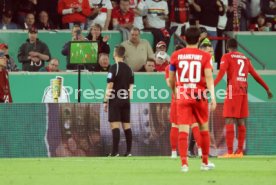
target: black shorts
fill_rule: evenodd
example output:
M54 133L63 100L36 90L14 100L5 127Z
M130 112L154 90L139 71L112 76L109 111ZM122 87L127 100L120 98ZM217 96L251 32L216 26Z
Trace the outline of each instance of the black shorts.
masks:
M115 122L130 123L130 104L129 100L119 100L116 99L109 101L108 114L108 118L109 122Z

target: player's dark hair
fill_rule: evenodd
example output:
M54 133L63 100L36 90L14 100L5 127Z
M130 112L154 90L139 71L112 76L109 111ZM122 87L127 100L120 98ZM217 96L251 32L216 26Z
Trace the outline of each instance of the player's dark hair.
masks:
M121 58L124 58L125 54L125 47L121 45L115 46L115 49L114 50L117 56Z
M227 42L227 49L237 49L238 47L238 43L236 39L232 38L230 38Z
M194 45L198 43L199 41L200 33L201 33L199 29L200 28L194 27L196 26L192 26L188 28L185 33L186 41L188 44L189 45Z

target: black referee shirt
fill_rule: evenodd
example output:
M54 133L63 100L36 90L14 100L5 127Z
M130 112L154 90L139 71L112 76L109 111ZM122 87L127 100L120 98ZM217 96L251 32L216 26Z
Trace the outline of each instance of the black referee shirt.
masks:
M129 88L130 84L134 84L134 74L130 67L126 64L122 62L118 62L110 67L109 72L107 76L107 83L113 82L113 89L112 94L110 98L110 100L114 98L112 98L113 95L115 99L129 99Z

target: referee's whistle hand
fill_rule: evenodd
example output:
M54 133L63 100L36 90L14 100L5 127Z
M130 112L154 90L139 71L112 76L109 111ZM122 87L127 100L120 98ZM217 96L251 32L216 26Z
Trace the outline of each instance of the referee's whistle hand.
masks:
M211 111L215 111L216 107L216 101L211 101L211 108L210 106Z
M104 111L107 112L108 108L107 103L104 103Z

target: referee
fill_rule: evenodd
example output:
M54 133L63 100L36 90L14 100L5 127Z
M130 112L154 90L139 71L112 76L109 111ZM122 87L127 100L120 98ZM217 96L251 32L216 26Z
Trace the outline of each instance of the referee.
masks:
M133 72L129 66L123 62L125 55L125 48L122 46L116 46L114 50L113 56L116 63L110 67L109 72L107 78L107 82L106 93L104 101L104 108L106 113L108 108L108 118L111 125L113 141L112 151L109 156L119 156L119 152L120 131L119 127L121 123L125 134L127 150L124 156L131 156L132 137L132 133L130 125L130 99L132 91L132 87L134 82L134 76Z

